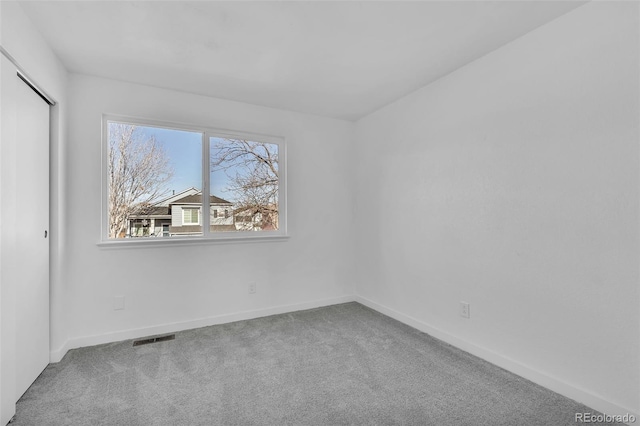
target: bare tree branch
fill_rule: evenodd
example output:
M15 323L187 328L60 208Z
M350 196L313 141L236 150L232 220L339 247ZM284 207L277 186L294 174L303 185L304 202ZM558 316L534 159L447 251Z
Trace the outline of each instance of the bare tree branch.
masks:
M235 213L243 213L260 218L260 222L256 225L261 229L278 229L278 189L279 185L278 146L273 144L237 139L225 139L218 142L211 147L211 171L223 170L229 178L231 183L228 189L234 193L236 200Z
M143 213L152 203L168 193L165 183L169 181L174 174L168 156L161 145L153 136L149 137L145 136L136 126L118 123L109 123L109 132L108 162L109 194L109 238L120 238L126 234L128 219L131 215Z

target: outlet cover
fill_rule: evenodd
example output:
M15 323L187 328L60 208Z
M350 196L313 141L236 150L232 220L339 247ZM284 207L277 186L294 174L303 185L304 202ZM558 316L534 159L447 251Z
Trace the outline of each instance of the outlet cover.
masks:
M465 318L470 318L470 307L469 303L460 301L460 316L464 317Z

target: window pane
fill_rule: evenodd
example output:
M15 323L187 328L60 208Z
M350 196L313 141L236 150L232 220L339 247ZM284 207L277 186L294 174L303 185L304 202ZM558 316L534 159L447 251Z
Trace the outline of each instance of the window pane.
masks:
M183 217L183 224L186 225L198 225L199 223L199 209L188 208L184 208L182 209Z
M166 237L203 235L199 213L202 197L202 133L108 121L108 224L109 238Z
M278 152L280 147L276 144L237 139L210 137L210 164L211 228L212 232L223 231L272 231L279 229L279 210L278 201L279 173ZM220 213L214 214L214 209Z

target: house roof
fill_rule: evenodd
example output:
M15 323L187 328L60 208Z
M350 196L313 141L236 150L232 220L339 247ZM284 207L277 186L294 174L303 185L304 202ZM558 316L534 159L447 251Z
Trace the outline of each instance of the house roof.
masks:
M129 216L131 219L140 218L170 218L169 207L167 206L154 206L145 210L144 212Z
M201 192L192 187L180 193L165 199L152 206L148 206L144 211L144 212L128 216L131 219L150 218L163 219L170 218L170 206L176 204L192 204L201 205ZM210 205L218 205L230 206L234 205L230 202L221 198L212 195L210 198Z
M169 215L169 208L165 206L156 206L152 208L149 210L148 215Z
M194 195L189 195L174 201L170 204L199 204L202 202L201 198L201 194L192 194ZM232 205L232 203L213 195L210 198L210 204L221 204Z
M193 187L184 190L176 194L175 191L172 195L165 198L154 204L157 206L168 206L183 197L190 195L199 194L201 191Z

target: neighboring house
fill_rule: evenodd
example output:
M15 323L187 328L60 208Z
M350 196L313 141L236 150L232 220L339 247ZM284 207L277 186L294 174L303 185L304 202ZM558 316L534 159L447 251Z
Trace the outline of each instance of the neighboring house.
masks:
M272 213L266 213L271 217L266 217L270 220L263 220L263 214L252 209L237 209L234 213L236 229L240 231L258 231L277 230L277 227L272 224L278 224L278 209L277 204L268 206Z
M150 206L145 211L129 217L129 228L128 237L150 237L155 236L159 237L197 235L202 235L201 191L194 188L190 188ZM210 232L235 231L233 212L233 203L215 196L210 196Z
M235 217L235 226L237 230L242 231L249 231L260 230L261 217L261 213L255 213L249 210L239 210L234 213Z
M171 224L169 231L171 235L197 235L202 233L201 206L202 201L200 193L192 195L189 195L175 201L170 204ZM229 231L235 231L233 212L233 204L225 200L215 196L210 196L210 228L211 232Z

